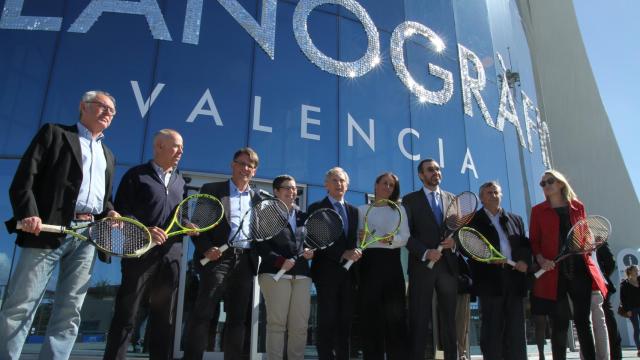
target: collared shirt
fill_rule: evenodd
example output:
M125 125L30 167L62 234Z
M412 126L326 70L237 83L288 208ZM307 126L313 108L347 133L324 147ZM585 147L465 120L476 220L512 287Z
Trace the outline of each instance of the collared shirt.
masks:
M291 228L294 232L295 233L297 226L296 215L296 211L295 209L291 209L289 212L288 221Z
M500 251L507 259L512 260L511 247L507 235L502 227L500 223L500 218L503 214L503 210L501 208L494 216L488 209L484 208L485 212L489 218L493 226L496 230L498 234L500 242Z
M442 209L442 199L439 186L435 189L437 190L431 190L426 187L423 186L423 190L429 202L430 201L432 196L431 193L435 193L436 199L437 199L441 209Z
M173 168L171 168L165 171L162 167L155 163L155 161L151 161L152 166L159 178L162 179L166 189L168 189L168 185L173 172Z
M229 236L229 241L235 235L239 227L244 214L248 211L250 211L251 205L250 187L248 185L245 191L240 191L232 181L229 181L229 218L231 229ZM247 249L250 248L250 243L244 234L249 232L250 216L243 224L243 228L231 245L237 248L243 248Z
M82 158L82 181L77 200L75 210L76 213L85 213L98 214L103 211L104 198L106 189L106 174L107 162L102 145L103 133L94 139L91 133L80 121L77 125Z

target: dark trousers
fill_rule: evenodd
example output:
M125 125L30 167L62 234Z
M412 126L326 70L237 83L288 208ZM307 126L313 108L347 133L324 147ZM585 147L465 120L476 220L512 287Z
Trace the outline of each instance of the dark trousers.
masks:
M182 253L182 243L173 243L168 250L157 247L139 259L122 259L121 263L122 281L116 297L115 310L109 331L104 355L104 359L125 359L140 307L141 302L148 299L149 303L149 331L145 335L149 340L150 359L173 359L174 318L177 290L179 279L179 266Z
M386 354L386 359L393 360L403 360L407 358L407 335L405 289L405 284L400 257L400 249L388 249L370 248L365 251L360 263L360 283L359 292L363 346L363 360L384 360Z
M217 304L223 299L225 304L226 320L223 340L224 360L243 359L247 314L247 309L252 299L253 275L250 256L248 253L236 255L229 249L219 260L199 269L200 281L198 293L193 310L189 316L185 331L184 352L184 360L201 360L207 345L210 332L211 320L214 316Z
M611 360L618 360L622 359L621 337L620 335L610 301L611 294L608 294L604 301L602 306L605 316L605 320L607 328L609 339L610 350Z
M524 306L522 297L511 294L506 294L502 296L480 296L481 326L481 334L480 343L482 354L485 359L503 360L527 360L527 347L526 343Z
M552 331L552 351L554 360L562 360L566 359L567 345L567 336L571 314L571 308L569 304L569 297L573 305L573 318L576 326L581 352L585 360L595 360L595 347L590 317L591 292L592 280L581 257L577 257L575 264L574 277L570 280L559 274L557 298L554 309L550 315Z
M432 307L433 291L437 291L438 311L440 318L439 329L443 344L445 360L458 360L455 318L457 299L457 276L450 271L445 258L435 263L434 269L428 269L425 262L424 267L413 267L409 276L409 318L410 360L424 360L426 343L429 332L429 327L434 321L432 314Z
M351 277L351 273L344 271L338 278L322 279L315 282L317 293L317 346L318 356L320 360L349 360L349 349L351 326L353 311L353 302L355 295L355 291ZM334 266L341 266L337 264Z

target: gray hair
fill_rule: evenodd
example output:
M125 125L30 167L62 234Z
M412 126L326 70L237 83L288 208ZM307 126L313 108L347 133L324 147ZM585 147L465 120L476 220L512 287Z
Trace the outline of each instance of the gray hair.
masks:
M347 184L351 183L350 182L349 177L345 170L340 167L333 167L326 172L325 177L325 182L328 182L332 176L337 175L342 175L345 179Z
M96 99L98 95L102 95L108 97L112 102L115 108L116 104L116 100L112 95L105 91L99 90L91 90L86 92L82 95L81 102L84 103L90 102ZM79 118L83 117L82 116L82 112L80 108L79 110Z
M492 186L494 186L500 189L503 189L497 180L492 180L482 184L479 188L479 192L478 195L481 196L483 191L488 188Z

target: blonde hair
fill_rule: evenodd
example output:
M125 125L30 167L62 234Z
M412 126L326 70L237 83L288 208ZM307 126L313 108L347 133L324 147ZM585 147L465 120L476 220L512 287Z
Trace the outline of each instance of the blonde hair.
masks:
M556 170L552 169L545 171L542 176L546 175L550 175L558 181L566 185L562 188L561 193L564 199L570 202L579 199L575 193L572 188L567 179L563 174Z

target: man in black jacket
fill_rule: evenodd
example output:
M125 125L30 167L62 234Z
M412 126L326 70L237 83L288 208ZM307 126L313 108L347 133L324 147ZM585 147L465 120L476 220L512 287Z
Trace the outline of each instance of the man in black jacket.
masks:
M123 177L116 193L115 207L124 216L134 218L148 226L156 246L140 258L122 259L121 264L122 279L115 302L115 310L108 335L104 359L125 359L135 324L136 317L142 301L148 301L150 310L148 332L144 335L148 338L150 359L173 359L173 318L180 270L179 266L182 255L182 237L175 237L168 241L164 230L171 222L175 209L183 198L185 182L176 167L183 153L183 139L179 133L170 129L164 129L156 133L153 142L153 160L129 169Z
M0 359L18 359L38 306L44 294L48 282L56 266L60 265L56 288L56 297L40 353L40 359L67 359L75 341L80 323L80 312L88 287L94 260L95 250L89 243L70 236L41 232L42 224L77 226L105 216L118 216L110 200L115 162L113 154L103 143L103 131L108 128L115 114L115 99L104 91L88 91L83 96L79 105L80 121L74 125L45 124L39 131L24 154L17 169L9 191L14 217L6 223L10 233L15 231L17 222L21 222L22 230L17 233L16 244L22 248L20 258L10 282L0 319Z
M481 317L481 335L480 344L484 359L507 360L527 360L524 306L523 301L527 294L526 272L531 263L531 251L529 241L526 237L522 218L501 208L502 191L500 185L494 180L480 186L479 193L483 208L477 211L469 225L485 236L490 243L508 259L517 263L513 269L503 261L488 264L471 261L475 295L479 296Z
M317 344L318 356L320 360L348 360L350 356L349 344L355 294L355 281L354 277L357 266L353 266L349 271L344 271L343 263L349 260L358 261L362 255L361 251L356 248L356 243L358 224L358 209L345 201L344 197L348 189L349 181L348 175L341 167L334 167L325 174L325 186L328 195L322 200L311 204L308 209L309 215L321 208L328 208L333 209L342 217L344 228L344 233L332 246L316 252L310 269L312 278L317 290L317 313L318 333Z
M608 333L608 338L610 350L611 360L620 360L622 357L621 338L613 310L610 301L612 294L616 293L616 288L610 278L615 270L616 264L614 257L607 242L604 245L598 248L596 254L598 265L607 284L607 296L604 300L602 307L604 312L606 325Z
M248 147L237 150L231 163L232 175L229 181L203 184L201 193L210 194L221 200L224 208L225 220L212 230L201 234L197 239L192 239L195 249L194 256L195 266L200 278L197 298L188 319L185 331L185 360L201 360L206 347L212 319L219 302L223 299L226 316L225 330L223 338L224 360L243 359L247 315L252 296L253 280L258 268L258 254L252 247L249 240L242 235L231 239L239 228L242 217L254 205L261 200L260 195L251 189L250 182L257 170L259 162L258 154ZM204 267L200 261L205 257L210 260ZM220 252L220 246L231 245L226 251ZM242 225L248 227L248 221Z

